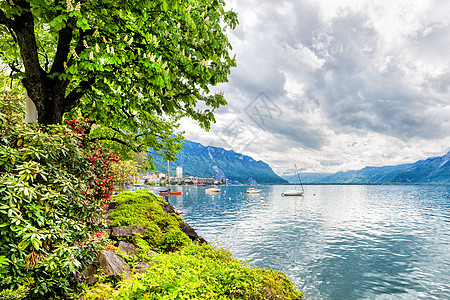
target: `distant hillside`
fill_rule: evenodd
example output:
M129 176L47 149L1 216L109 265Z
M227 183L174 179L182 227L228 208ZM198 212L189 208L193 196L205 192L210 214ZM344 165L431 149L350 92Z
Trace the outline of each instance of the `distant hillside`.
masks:
M302 183L316 183L321 182L322 179L328 176L332 175L332 173L315 173L299 172L299 176ZM285 173L281 175L281 177L291 183L298 183L298 180L295 175L294 172L289 172L293 174L287 174L288 172L285 172Z
M421 160L411 164L406 164L394 166L376 167L366 167L360 170L354 171L339 172L321 179L320 183L450 183L450 151L443 156L429 158L425 160Z
M175 170L177 166L183 166L183 176L193 176L205 178L214 178L218 180L225 179L230 183L255 184L282 184L288 182L275 174L268 164L262 161L256 161L252 158L235 152L226 150L222 148L209 146L207 147L195 142L186 140L182 150L177 155L178 160L174 162L170 162L170 175L175 177ZM167 173L167 162L163 162L159 157L154 157L155 167L160 173Z

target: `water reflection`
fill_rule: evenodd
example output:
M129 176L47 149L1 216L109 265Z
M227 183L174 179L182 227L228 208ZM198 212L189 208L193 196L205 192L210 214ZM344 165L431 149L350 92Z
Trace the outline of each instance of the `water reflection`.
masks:
M183 187L183 197L170 197L171 203L184 211L185 220L208 240L230 249L237 258L248 259L255 265L274 268L283 271L302 289L309 299L450 299L450 256L449 252L450 186L308 186L304 197L281 197L283 186L263 186L261 195L245 195L246 186L228 186L216 194L205 194L204 188Z

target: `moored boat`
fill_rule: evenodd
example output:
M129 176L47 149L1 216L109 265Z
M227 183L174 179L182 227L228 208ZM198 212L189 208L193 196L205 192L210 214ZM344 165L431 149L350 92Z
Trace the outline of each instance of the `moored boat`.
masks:
M285 196L301 196L303 195L303 191L293 190L288 190L284 192L280 195Z
M246 191L247 194L256 194L261 193L262 190L260 190L253 188L248 188Z
M206 191L204 192L209 193L216 193L220 192L220 189L216 188L209 188L204 190Z
M295 189L293 190L288 190L280 194L283 196L303 196L304 192L304 189L302 183L298 174L297 168L295 164L294 163L296 177L297 177L302 189L302 191L298 191L296 185L297 184L295 181Z
M182 193L181 191L177 191L173 192L169 190L171 189L163 191L159 191L158 195L181 195Z

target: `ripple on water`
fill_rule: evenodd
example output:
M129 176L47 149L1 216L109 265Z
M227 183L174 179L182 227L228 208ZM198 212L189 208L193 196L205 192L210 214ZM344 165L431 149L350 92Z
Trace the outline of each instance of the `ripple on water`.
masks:
M252 258L251 263L258 266L269 267L285 272L304 293L310 299L450 299L450 186L306 186L305 197L281 197L284 186L262 186L263 203L256 197L250 197L244 193L246 186L234 186L221 189L221 194L213 197L204 194L203 188L191 188L189 194L171 200L172 204L183 209L185 220L208 240L225 248L230 248L234 256L240 259Z

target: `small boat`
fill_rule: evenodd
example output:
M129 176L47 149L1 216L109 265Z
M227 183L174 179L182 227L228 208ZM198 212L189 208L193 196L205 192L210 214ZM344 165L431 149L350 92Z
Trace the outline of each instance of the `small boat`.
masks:
M159 191L158 195L181 195L182 193L181 191L175 192L169 191L171 190L167 190L165 191Z
M293 190L288 190L284 192L280 195L285 196L301 196L303 195L303 191Z
M204 192L209 193L216 193L220 192L220 189L216 188L209 188L204 190L206 191Z
M260 190L253 188L248 188L246 192L248 194L256 194L261 193L262 190Z
M295 173L298 179L302 189L302 191L298 191L296 187L296 181L295 184L295 189L293 190L288 190L280 194L283 196L303 196L304 192L304 189L301 181L299 175L298 177L298 173L296 165L294 164L295 169Z

